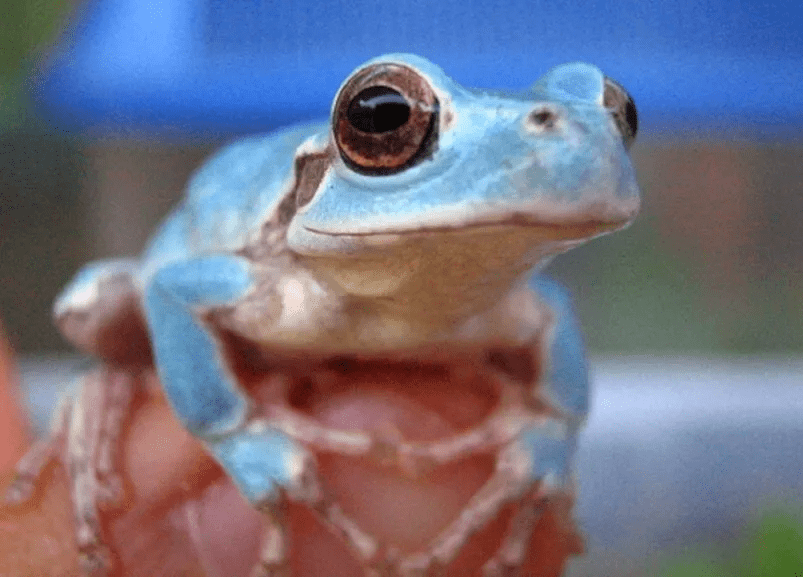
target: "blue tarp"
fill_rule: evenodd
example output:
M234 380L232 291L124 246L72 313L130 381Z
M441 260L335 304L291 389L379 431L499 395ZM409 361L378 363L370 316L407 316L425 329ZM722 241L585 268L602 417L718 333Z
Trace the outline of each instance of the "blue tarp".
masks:
M637 101L645 132L737 133L750 137L795 136L803 123L803 4L797 0L741 1L731 0L656 2L642 0L588 1L508 0L502 4L467 0L425 0L382 2L363 0L316 0L312 2L249 0L105 0L87 3L63 37L63 41L34 87L36 100L58 126L76 130L186 134L255 132L327 114L335 90L351 69L368 58L391 51L415 52L432 59L463 85L509 89L524 89L552 65L575 60L592 61L627 87Z

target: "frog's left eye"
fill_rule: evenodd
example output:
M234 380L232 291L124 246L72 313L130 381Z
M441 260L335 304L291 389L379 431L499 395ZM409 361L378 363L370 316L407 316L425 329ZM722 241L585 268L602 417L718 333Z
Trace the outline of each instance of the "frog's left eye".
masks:
M638 126L637 110L633 99L624 88L617 82L607 77L606 76L603 97L603 104L609 110L612 115L623 140L625 147L629 149L636 137Z
M353 169L364 174L375 175L390 174L404 169L427 157L435 148L437 140L437 120L439 108L437 99L428 81L410 67L394 63L381 63L369 66L357 72L342 88L336 100L333 115L333 133L342 158Z

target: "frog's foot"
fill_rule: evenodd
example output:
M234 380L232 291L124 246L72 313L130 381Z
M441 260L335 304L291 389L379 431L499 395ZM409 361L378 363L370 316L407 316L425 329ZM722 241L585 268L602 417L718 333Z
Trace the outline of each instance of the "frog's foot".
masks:
M107 574L113 564L113 555L103 540L99 510L119 507L124 495L124 486L117 469L120 439L125 419L128 415L135 384L133 375L127 372L102 367L83 374L75 384L73 395L63 397L51 423L49 435L36 443L17 465L16 474L5 497L8 504L24 504L33 496L47 466L54 460L61 460L69 478L69 492L72 500L76 541L83 570L86 575L100 577Z
M546 499L553 484L562 482L573 445L574 429L563 421L562 415L532 393L528 386L493 368L479 367L466 376L456 375L452 382L460 384L473 383L486 411L477 411L478 421L450 435L420 440L387 427L341 429L332 426L306 407L314 405L313 396L318 393L327 400L338 394L337 382L327 383L327 374L314 374L306 382L310 390L292 391L299 382L277 372L264 381L259 416L251 420L248 429L280 432L303 448L306 456L303 468L295 469L298 479L306 478L307 491L287 490L288 497L314 511L331 533L337 536L371 577L434 577L445 574L473 535L483 530L506 509L516 509L507 535L487 571L512 574L522 565L533 529L539 518L539 502L525 495ZM371 461L383 468L396 469L401 477L409 479L424 478L438 468L480 455L494 456L495 468L491 475L443 530L422 551L402 552L361 526L361 517L350 517L336 498L328 493L326 480L318 477L315 455L332 454ZM461 365L455 371L466 372Z
M263 538L260 562L252 572L252 577L292 577L289 562L289 546L287 533L286 504L289 500L304 505L317 514L325 526L346 545L356 559L360 561L372 577L389 577L398 575L391 560L397 556L382 550L379 541L363 529L343 511L339 503L326 489L322 482L313 456L305 452L298 461L299 465L295 478L286 488L279 488L266 499L256 503L256 507L263 512L266 520L266 530ZM257 422L250 425L251 430L259 430L263 426ZM321 431L315 430L316 435Z
M368 575L380 577L395 575L387 570L388 560L395 556L386 554L381 549L379 541L363 529L349 516L344 512L334 496L329 493L323 485L313 458L308 455L304 462L298 481L287 493L288 498L305 505L315 512L332 533L341 539L353 554L368 570ZM268 534L263 546L263 566L266 553L274 558L278 558L277 552L281 551L282 555L286 555L287 550L285 532L280 528L287 528L287 523L276 523L284 519L283 498L260 508L269 510L268 517L277 531L281 532L281 541L275 540L271 544L271 535ZM268 566L280 566L272 559L273 564ZM285 574L277 573L277 576L285 577Z
M308 454L302 461L298 475L292 484L286 488L279 488L267 498L254 504L264 514L265 524L259 562L252 570L251 577L292 577L289 558L290 546L287 533L287 502L291 500L304 505L316 513L333 534L339 537L351 551L353 555L367 567L370 575L375 576L388 577L398 574L385 568L388 564L388 555L380 554L380 546L378 541L359 527L357 523L344 513L338 503L323 488L313 459ZM252 428L260 428L252 423Z
M83 530L77 531L76 538L78 547L79 563L83 575L87 577L106 577L114 565L115 559L113 552L102 540L100 526L92 524L88 518L82 522Z
M491 477L469 501L456 518L430 545L428 550L408 556L401 564L399 574L405 577L436 575L453 561L472 535L482 529L499 514L506 505L520 499L523 492L530 483L526 466L522 466L519 447L512 445L503 449L497 459L496 470Z

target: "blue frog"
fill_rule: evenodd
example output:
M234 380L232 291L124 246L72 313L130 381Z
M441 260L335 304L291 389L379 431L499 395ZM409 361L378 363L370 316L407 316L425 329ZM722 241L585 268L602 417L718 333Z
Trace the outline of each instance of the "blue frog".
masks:
M463 89L425 58L393 53L364 63L345 80L334 100L329 121L242 140L224 148L196 173L182 202L165 221L140 259L97 262L80 272L55 303L56 322L69 340L110 367L155 366L170 404L184 427L203 442L249 502L264 511L271 539L256 574L289 576L285 529L279 502L287 498L307 504L345 540L368 569L381 562L386 575L424 575L448 564L471 535L510 502L537 504L568 487L576 435L588 411L588 385L583 343L565 290L539 273L551 258L592 238L625 227L639 211L639 193L628 151L637 131L637 111L627 91L590 64L576 63L555 67L524 93L509 95ZM491 373L501 401L488 416L469 430L432 443L378 440L371 431L337 431L296 412L287 400L299 378L312 383L335 364L360 363L435 364L457 372L466 366ZM391 561L376 559L381 544L332 504L316 471L315 451L324 450L377 458L380 446L383 460L416 474L480 451L496 454L496 472L427 550ZM119 488L109 453L120 432L96 423L119 422L129 398L124 372L107 370L66 400L54 420L52 439L22 462L11 496L21 500L53 451L53 438L69 438L65 460L72 465L79 543L88 573L109 567L95 507ZM522 505L497 555L485 565L486 575L510 574L523 560L510 545L528 537L536 517ZM284 375L285 386L274 407L259 406L242 381L257 368L263 375ZM92 396L107 394L106 417L93 416Z

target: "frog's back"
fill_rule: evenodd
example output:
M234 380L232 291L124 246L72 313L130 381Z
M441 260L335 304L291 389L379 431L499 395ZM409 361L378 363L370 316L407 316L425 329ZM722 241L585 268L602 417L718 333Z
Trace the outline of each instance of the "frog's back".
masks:
M146 277L165 263L195 255L234 251L241 247L268 222L292 183L295 152L304 141L318 134L325 138L327 126L323 124L310 124L283 130L272 135L246 138L229 145L213 156L191 179L185 197L153 237L143 257L142 275Z

